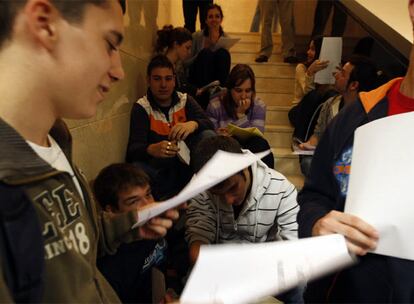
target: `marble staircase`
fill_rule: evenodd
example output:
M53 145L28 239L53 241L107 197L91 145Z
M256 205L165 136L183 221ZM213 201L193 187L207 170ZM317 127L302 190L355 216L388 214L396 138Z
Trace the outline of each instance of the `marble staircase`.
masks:
M283 174L299 189L303 186L304 178L300 171L299 161L297 156L292 154L291 148L291 138L293 130L288 119L288 112L290 108L293 97L295 69L295 65L283 63L283 58L280 51L280 35L274 33L273 40L275 44L272 56L268 63L256 63L254 60L259 49L260 45L260 35L257 33L228 33L232 37L239 37L240 41L233 46L230 51L232 58L232 66L239 63L249 64L255 72L256 78L256 86L257 96L261 98L267 105L265 132L265 136L271 145L273 153L275 157L275 165L276 169Z

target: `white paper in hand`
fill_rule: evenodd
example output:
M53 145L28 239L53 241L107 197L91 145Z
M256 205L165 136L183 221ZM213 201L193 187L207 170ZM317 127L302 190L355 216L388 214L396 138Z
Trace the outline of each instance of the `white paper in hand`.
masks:
M342 56L342 37L324 37L322 43L319 59L323 61L329 60L328 67L315 73L314 82L320 84L335 84L335 78L333 74L336 70L336 68L340 65Z
M352 264L353 260L348 252L344 237L337 234L291 241L284 241L254 244L205 245L201 247L200 254L188 280L179 303L251 303L266 296L274 296L307 281L337 270Z
M403 114L395 115L374 121L357 129L355 133L350 180L345 207L345 212L356 215L376 228L380 235L378 244L375 253L414 260L414 244L412 240L412 234L414 230L414 222L412 216L414 209L414 201L412 191L413 186L412 177L414 170L413 154L414 144L412 133L414 129L414 112Z
M179 194L168 200L154 204L147 208L144 208L138 212L138 221L133 225L132 229L142 225L150 219L161 214L166 211L186 202L200 193L210 188L247 167L270 153L270 150L255 154L254 154L247 150L242 153L230 153L219 150L204 166L198 173L194 175L190 182L186 186Z
M212 50L215 51L221 48L228 50L232 47L239 41L240 41L240 38L236 38L226 37L221 36L218 40L216 44L213 46Z
M190 165L190 151L188 147L185 142L181 140L182 141L179 141L177 145L178 145L179 151L177 155L180 160L184 163L188 165Z

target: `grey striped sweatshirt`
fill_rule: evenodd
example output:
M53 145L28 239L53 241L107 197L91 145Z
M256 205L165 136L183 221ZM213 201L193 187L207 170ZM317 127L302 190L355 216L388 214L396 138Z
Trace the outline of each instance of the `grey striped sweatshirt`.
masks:
M246 243L263 242L283 239L288 240L298 238L297 231L298 227L296 219L299 208L296 200L297 192L295 188L283 175L267 167L263 162L259 161L251 165L252 176L252 189L237 219L235 219L232 206L227 204L217 196L207 192L202 193L192 199L187 210L186 231L186 239L190 245L197 240L207 244L218 243Z

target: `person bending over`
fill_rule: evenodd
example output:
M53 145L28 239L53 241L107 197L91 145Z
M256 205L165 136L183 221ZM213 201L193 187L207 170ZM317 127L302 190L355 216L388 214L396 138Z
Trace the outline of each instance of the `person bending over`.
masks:
M189 245L190 263L194 264L198 257L200 246L204 244L239 243L257 243L281 240L292 240L297 239L297 227L296 218L299 208L296 199L296 189L283 175L267 167L263 162L259 160L247 168L237 173L205 192L200 194L191 200L187 209L186 232L186 239ZM224 135L203 139L192 153L192 165L195 171L199 171L210 158L219 150L235 153L243 153L240 144L234 139ZM300 302L302 297L301 291L295 289L278 298L291 302Z

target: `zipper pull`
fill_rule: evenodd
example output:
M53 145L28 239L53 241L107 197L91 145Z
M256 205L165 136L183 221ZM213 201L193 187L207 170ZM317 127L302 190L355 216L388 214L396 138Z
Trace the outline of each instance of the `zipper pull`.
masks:
M237 231L238 229L237 222L234 222L234 230Z

